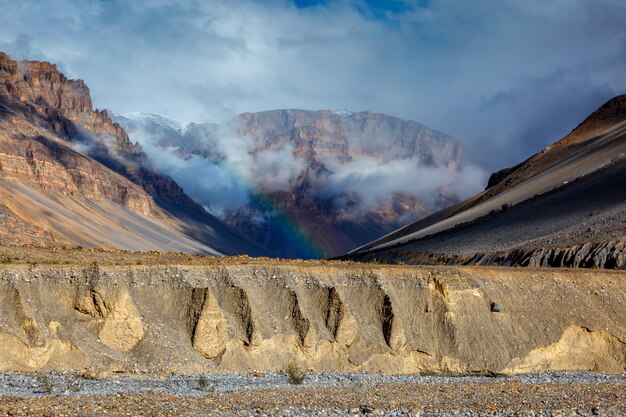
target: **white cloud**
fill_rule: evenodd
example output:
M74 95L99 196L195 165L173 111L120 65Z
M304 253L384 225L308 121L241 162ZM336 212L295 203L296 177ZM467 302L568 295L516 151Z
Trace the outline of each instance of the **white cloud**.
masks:
M131 126L127 128L131 140L139 142L147 155L150 168L172 177L188 194L214 214L220 215L226 211L239 209L248 203L252 194L258 191L270 192L288 189L289 183L302 174L307 165L303 158L295 156L291 144L259 150L260 143L253 138L237 135L229 122L217 127L216 138L202 138L219 157L183 153L177 146L165 146L160 140L167 139L186 140L182 135L186 128L176 121L151 115L130 113L121 117L129 117ZM167 137L178 134L179 138Z
M346 216L358 216L382 207L391 207L397 194L416 198L424 208L431 211L439 209L448 196L467 197L480 189L486 180L485 170L463 163L459 169L455 162L451 166L444 154L455 157L457 151L434 148L426 163L421 160L425 155L410 153L409 148L391 144L394 131L384 126L371 130L364 126L358 128L360 135L352 130L348 153L340 158L334 153L317 152L315 161L323 166L323 170L307 170L307 163L303 157L295 154L293 144L274 144L265 141L263 136L239 136L241 127L236 120L215 127L207 137L194 137L205 143L193 142L197 147L194 155L166 143L188 143L189 139L181 133L189 130L175 121L145 114L133 114L130 120L119 119L126 125L131 139L139 141L145 150L152 168L173 177L187 193L217 215L245 207L254 195L277 191L290 191L305 172L312 184L316 184L315 195L334 201L335 207L343 209ZM201 157L206 144L213 151ZM262 222L263 218L259 217L255 221Z
M478 152L477 158L489 168L515 163L561 136L612 95L625 92L626 78L626 4L621 0L478 0L469 2L431 0L427 8L415 7L408 1L404 12L389 12L384 19L366 12L365 2L357 0L330 1L300 10L287 0L182 1L170 0L142 2L79 0L0 0L0 48L16 57L53 60L72 77L84 78L92 90L96 106L121 112L142 111L168 115L185 122L223 119L240 112L284 108L371 110L419 121L452 135L482 151L487 147L493 152ZM511 99L499 108L494 103L505 94Z
M367 156L363 156L343 163L336 159L326 159L325 164L332 173L327 179L324 185L319 192L329 197L340 197L345 193L358 197L358 204L354 209L357 213L372 210L382 205L390 205L395 194L402 194L416 198L430 210L441 209L437 207L440 190L446 189L463 198L468 197L475 192L480 189L485 180L485 174L483 170L474 166L463 167L459 170L453 170L443 166L423 166L416 158L386 161L382 161L378 158Z
M177 152L176 148L163 148L149 142L143 142L142 146L148 157L149 163L153 169L170 176L181 185L185 192L192 197L200 204L204 206L211 212L219 215L225 210L235 209L243 206L248 203L249 199L248 185L230 171L228 167L215 163L197 155L186 158L182 158Z
M269 149L260 152L255 155L255 160L252 171L253 178L257 178L258 188L262 189L269 192L276 191L287 190L290 182L300 176L306 168L307 164L303 158L296 156L292 145L288 144L278 149Z

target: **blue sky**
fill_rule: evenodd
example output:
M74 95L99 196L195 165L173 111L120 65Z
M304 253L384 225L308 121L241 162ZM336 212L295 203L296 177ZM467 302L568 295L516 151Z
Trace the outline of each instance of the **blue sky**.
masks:
M410 6L410 2L406 2L401 0L369 0L362 3L367 7L374 9L396 12L400 12L406 10ZM330 0L293 0L293 3L300 8L321 5L326 5ZM419 6L425 6L429 3L425 0L423 0L418 3Z
M611 96L626 92L626 3L622 0L484 0L378 1L234 0L230 1L162 0L135 2L116 0L0 0L0 49L19 59L41 59L55 62L71 77L86 79L97 107L121 112L142 111L167 115L183 121L218 121L240 112L285 108L370 110L419 121L462 140L482 165L491 170L516 163L560 137Z
M293 2L296 6L300 8L304 8L312 6L314 6L326 3L326 1L324 0L294 0Z
M428 6L428 0L420 0L416 2L409 2L401 0L368 0L361 2L353 2L354 6L366 15L371 15L380 18L384 18L389 13L403 13L410 9L419 7L424 8ZM327 6L330 0L293 0L293 3L299 8L304 8L318 6Z

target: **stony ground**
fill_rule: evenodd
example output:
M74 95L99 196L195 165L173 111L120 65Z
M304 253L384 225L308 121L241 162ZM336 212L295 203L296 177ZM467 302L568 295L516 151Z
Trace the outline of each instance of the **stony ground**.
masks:
M109 415L132 416L275 415L282 416L310 415L471 416L589 416L593 415L626 416L626 376L614 376L588 373L542 373L509 377L379 376L359 374L307 374L302 385L290 385L284 374L271 372L236 375L178 376L163 377L143 375L113 375L97 380L85 379L70 373L0 374L0 416L104 416Z
M259 257L255 258L244 255L238 256L209 256L196 254L150 251L143 252L119 250L109 250L93 248L44 248L24 245L26 246L0 246L0 264L26 264L49 265L90 265L95 263L102 265L184 265L202 266L238 264L255 264L270 265L274 264L295 265L351 265L355 262L342 261L286 259Z

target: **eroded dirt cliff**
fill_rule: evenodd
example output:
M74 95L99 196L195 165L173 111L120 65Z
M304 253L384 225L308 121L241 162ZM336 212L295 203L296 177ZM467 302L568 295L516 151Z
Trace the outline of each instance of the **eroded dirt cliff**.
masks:
M283 369L291 362L315 371L357 371L395 373L432 372L500 372L511 373L557 369L579 369L618 373L626 373L626 279L622 273L611 271L445 267L384 266L334 262L288 262L240 258L208 261L205 265L199 256L186 263L182 254L177 265L166 257L163 265L155 265L156 254L145 262L119 259L124 265L114 265L110 258L107 265L56 265L5 263L0 268L0 370L77 369L96 367L122 371L139 370L183 373Z

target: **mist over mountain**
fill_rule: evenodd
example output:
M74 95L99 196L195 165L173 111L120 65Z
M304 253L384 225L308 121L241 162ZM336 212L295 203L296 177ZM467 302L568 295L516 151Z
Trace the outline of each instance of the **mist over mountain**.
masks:
M113 116L143 148L148 156L147 163L154 169L172 176L196 201L240 232L284 257L321 257L339 254L459 200L480 189L487 178L483 171L464 162L462 146L452 137L430 129L419 123L370 112L285 110L245 113L220 124L182 124L172 119L152 114L136 113Z
M72 245L135 249L178 250L216 254L271 254L285 257L316 258L338 255L455 202L481 188L486 178L482 171L464 162L462 146L454 138L418 123L372 112L281 110L242 114L220 124L192 123L185 125L166 117L143 113L133 113L121 116L93 109L90 93L84 81L67 79L53 64L35 61L14 61L4 53L0 57L1 150L0 157L0 194L12 197L0 208L4 226L0 239L5 244Z

